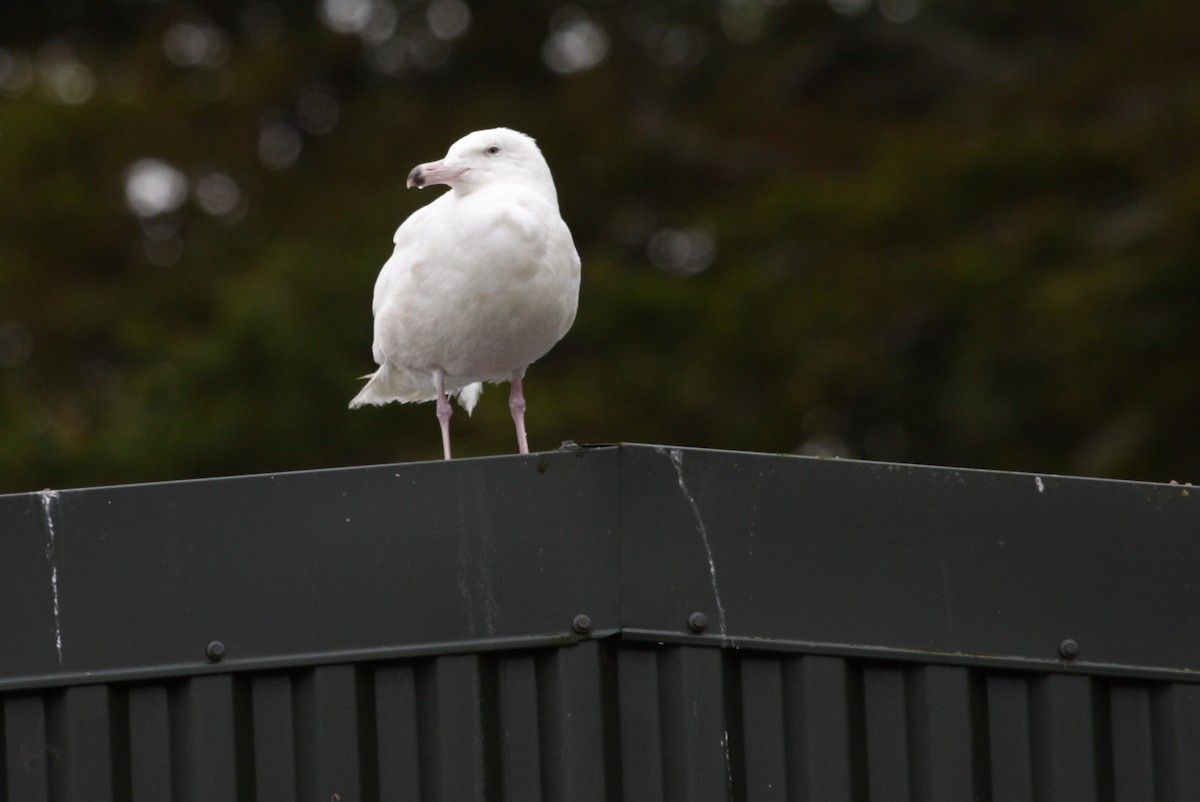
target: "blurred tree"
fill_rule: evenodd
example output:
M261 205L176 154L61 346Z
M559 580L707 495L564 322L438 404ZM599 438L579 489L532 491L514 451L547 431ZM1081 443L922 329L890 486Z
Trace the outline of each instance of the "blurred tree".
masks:
M536 450L565 440L651 442L1181 481L1200 477L1199 377L1191 352L1200 330L1196 262L1200 200L1200 7L1188 2L962 2L958 0L730 0L710 3L534 3L512 8L454 0L320 0L311 5L160 0L17 2L0 9L0 491L422 458L440 453L431 406L345 409L370 361L370 291L396 225L430 196L403 190L405 173L471 129L507 124L539 138L585 264L580 314L573 332L529 373L530 437ZM455 418L460 456L512 452L503 392L489 389L474 419Z

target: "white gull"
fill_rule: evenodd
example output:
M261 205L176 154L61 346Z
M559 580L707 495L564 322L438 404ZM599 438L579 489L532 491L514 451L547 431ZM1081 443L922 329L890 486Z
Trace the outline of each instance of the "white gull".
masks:
M447 184L451 190L412 214L394 233L395 250L378 275L373 297L374 331L373 356L379 367L349 406L436 400L445 458L450 459L450 397L457 394L460 406L471 413L486 382L511 381L509 401L520 453L528 453L522 380L528 366L549 351L568 331L576 314L581 264L569 230L559 214L556 190L547 163L532 137L503 127L473 132L452 145L443 160L418 165L408 175L408 188Z

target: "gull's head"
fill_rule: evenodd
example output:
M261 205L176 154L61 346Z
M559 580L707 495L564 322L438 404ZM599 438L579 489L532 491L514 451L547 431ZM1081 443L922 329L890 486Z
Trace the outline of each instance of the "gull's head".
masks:
M548 187L553 193L553 183L549 169L534 139L525 134L506 128L495 128L471 133L454 143L442 160L418 165L409 174L406 186L420 188L443 183L462 192L469 192L496 181L519 181Z

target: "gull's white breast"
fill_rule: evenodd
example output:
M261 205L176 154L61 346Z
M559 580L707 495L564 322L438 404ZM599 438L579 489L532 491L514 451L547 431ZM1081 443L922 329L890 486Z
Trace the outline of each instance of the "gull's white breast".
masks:
M422 373L440 368L454 385L478 381L500 381L544 355L564 336L575 318L581 267L571 236L555 205L539 193L511 184L500 184L467 194L448 193L412 215L396 232L394 253L381 272L375 287L375 360Z

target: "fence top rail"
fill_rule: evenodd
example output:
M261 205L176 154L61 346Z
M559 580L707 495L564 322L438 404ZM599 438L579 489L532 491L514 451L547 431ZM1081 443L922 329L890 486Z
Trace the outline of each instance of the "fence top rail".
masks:
M1200 682L1200 639L1193 610L1200 609L1200 487L624 444L534 454L3 495L0 504L0 690L418 655L562 645L598 637L1128 676Z

